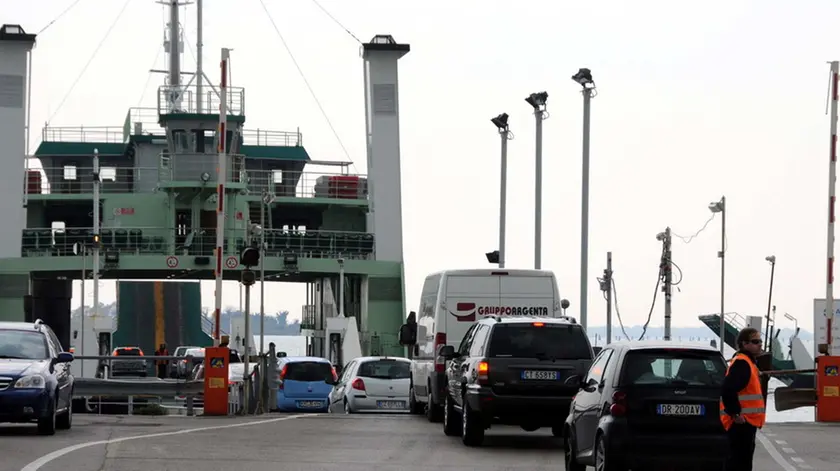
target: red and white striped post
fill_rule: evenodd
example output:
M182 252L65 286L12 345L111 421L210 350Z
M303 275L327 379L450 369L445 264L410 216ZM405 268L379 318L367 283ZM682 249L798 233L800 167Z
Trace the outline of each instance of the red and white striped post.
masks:
M828 350L827 354L832 355L832 330L835 310L834 305L833 287L834 273L835 213L836 191L837 141L838 115L838 82L840 71L840 61L831 61L830 66L831 73L830 106L830 138L828 206L827 249L826 305L825 315L827 320L826 331Z
M221 312L222 306L223 264L224 250L225 204L226 156L227 91L227 74L230 49L222 48L220 92L218 143L217 188L217 220L215 253L216 257L215 270L215 299L214 330L213 334L214 346L219 346L221 338L220 331Z

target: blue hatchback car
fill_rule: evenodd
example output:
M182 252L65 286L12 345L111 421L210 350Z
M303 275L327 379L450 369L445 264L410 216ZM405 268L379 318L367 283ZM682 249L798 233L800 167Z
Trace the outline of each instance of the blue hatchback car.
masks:
M277 409L281 411L302 411L327 412L329 403L328 397L337 379L337 375L335 369L327 359L315 357L283 357L278 359L278 367L279 371L277 399Z

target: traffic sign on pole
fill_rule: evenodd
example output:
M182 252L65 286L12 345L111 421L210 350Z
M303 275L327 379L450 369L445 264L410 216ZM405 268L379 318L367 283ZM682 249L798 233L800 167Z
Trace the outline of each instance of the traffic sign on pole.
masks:
M226 268L230 269L234 269L238 266L239 262L235 256L230 256L226 259L225 264Z
M178 266L179 262L178 258L175 256L171 256L167 257L166 262L167 267L171 268L175 268Z

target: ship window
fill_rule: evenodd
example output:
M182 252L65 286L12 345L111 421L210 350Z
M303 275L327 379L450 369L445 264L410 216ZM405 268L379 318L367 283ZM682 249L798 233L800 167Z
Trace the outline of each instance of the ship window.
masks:
M66 180L77 180L77 167L74 165L65 165L63 168L63 178Z
M117 173L117 169L114 167L104 167L100 169L100 177L101 181L116 181Z
M205 153L206 142L205 139L205 130L194 130L195 146L195 152L200 153Z
M272 170L272 183L276 184L281 183L283 182L282 175L282 170Z

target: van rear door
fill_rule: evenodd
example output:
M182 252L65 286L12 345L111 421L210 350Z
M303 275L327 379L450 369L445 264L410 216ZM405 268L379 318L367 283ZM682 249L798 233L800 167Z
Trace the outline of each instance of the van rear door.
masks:
M500 275L456 275L446 276L445 299L445 326L438 326L441 332L446 332L447 345L452 345L457 348L467 331L479 318L488 307L495 307L499 305L500 299Z
M522 275L512 274L505 276L499 276L500 282L500 312L497 314L515 316L519 315L532 316L544 316L555 317L556 284L553 276Z

